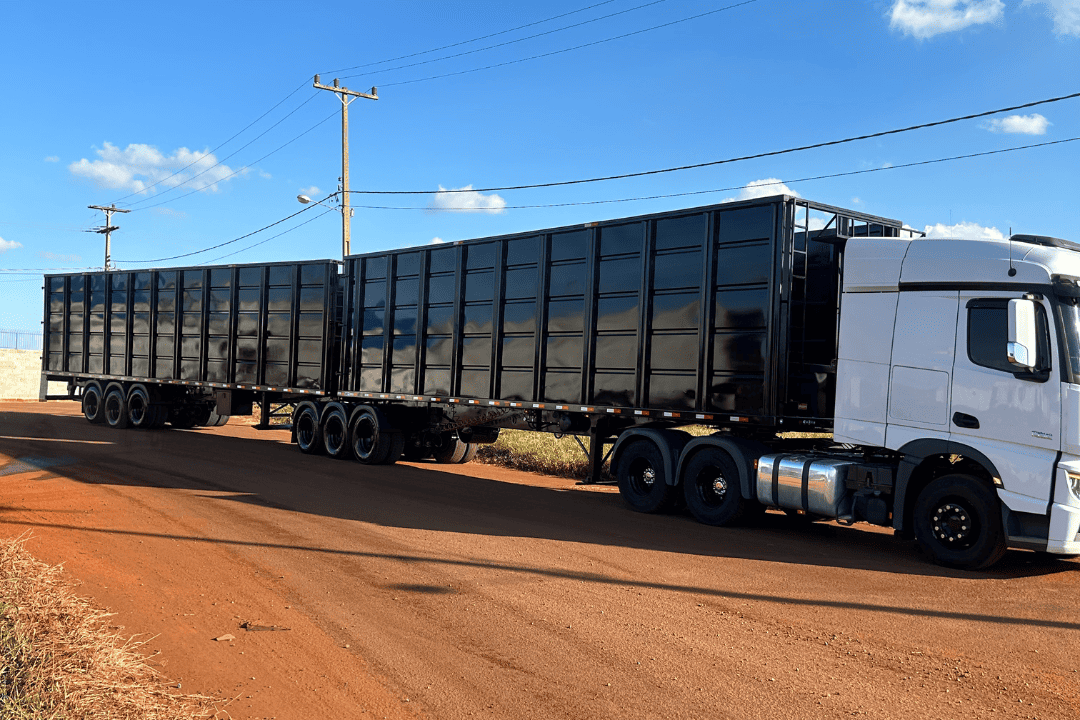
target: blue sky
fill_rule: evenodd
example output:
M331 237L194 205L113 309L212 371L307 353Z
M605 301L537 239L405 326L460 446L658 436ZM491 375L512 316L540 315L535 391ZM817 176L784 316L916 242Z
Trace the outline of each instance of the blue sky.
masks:
M121 268L340 257L340 215L318 206L269 230L217 249L170 262L137 262L197 251L235 239L301 210L297 193L323 198L335 191L340 170L340 102L310 85L315 72L359 91L379 86L379 101L359 99L350 106L352 190L485 188L611 175L711 161L891 129L1080 92L1080 0L870 0L866 3L759 0L727 9L740 0L562 0L546 2L260 2L2 2L0 197L0 329L38 330L41 317L41 269L101 266L104 238L83 231L103 224L103 215L86 207L115 202L134 211L114 217L113 257ZM1027 232L1080 240L1080 142L944 163L807 182L795 180L1080 137L1080 98L998 116L829 148L682 172L561 188L448 195L354 196L353 253L457 240L706 204L780 191L898 219L936 234L987 235ZM653 200L524 209L515 206L605 201L727 188L719 192Z

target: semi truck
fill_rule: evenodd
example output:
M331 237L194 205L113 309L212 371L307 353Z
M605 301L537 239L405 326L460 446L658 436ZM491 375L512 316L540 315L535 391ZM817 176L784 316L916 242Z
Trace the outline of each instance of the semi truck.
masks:
M815 520L881 525L915 541L936 563L967 569L987 568L1011 547L1069 556L1080 552L1080 246L1054 238L1020 234L1001 240L927 239L901 222L785 195L642 216L317 261L46 275L42 399L77 399L87 420L119 428L215 426L260 407L262 428L276 408L288 408L292 439L301 452L373 465L411 458L464 463L506 428L574 436L588 455L592 480L607 462L629 509L654 514L682 504L700 522L721 527L745 522L772 507ZM67 381L67 395L48 396L49 380Z

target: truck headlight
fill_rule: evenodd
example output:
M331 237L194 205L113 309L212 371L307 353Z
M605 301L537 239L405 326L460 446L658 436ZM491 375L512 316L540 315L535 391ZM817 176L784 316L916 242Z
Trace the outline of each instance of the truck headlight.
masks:
M1080 474L1067 471L1067 476L1069 483L1069 488L1071 492L1076 499L1080 500Z

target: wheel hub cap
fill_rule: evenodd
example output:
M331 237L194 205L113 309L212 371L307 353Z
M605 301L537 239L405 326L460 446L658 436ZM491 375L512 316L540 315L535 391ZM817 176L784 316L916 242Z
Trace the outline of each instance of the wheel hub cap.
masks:
M967 509L955 503L947 503L938 507L933 514L933 529L936 536L942 542L952 545L960 545L970 541L973 530L973 524L971 515Z

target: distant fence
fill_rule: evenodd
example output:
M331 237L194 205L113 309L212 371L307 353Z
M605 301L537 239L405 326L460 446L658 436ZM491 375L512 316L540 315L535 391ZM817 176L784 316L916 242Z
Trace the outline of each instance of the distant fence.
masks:
M8 330L0 329L0 349L37 350L42 350L43 334L39 332Z

